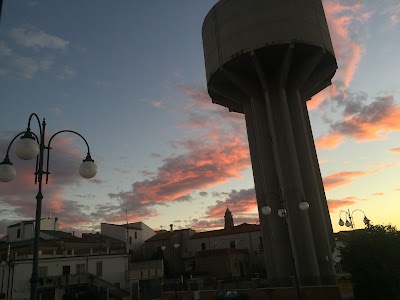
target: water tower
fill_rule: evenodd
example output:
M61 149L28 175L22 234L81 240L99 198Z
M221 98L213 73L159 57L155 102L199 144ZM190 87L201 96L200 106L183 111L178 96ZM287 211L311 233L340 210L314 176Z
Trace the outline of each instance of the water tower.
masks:
M337 285L332 254L335 243L306 104L311 97L331 84L331 80L337 68L334 52L321 0L220 0L206 16L202 30L208 92L214 103L227 107L230 111L244 114L247 130L266 259L267 275L271 286L285 286L296 271L299 286L316 286ZM261 208L267 205L271 207L271 212L267 217L261 213ZM306 201L310 204L308 211L301 211L299 204ZM283 208L284 216L276 212Z

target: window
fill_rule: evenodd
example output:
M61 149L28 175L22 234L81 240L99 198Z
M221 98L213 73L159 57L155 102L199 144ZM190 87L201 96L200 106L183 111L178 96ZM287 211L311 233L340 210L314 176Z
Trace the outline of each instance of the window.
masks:
M76 274L86 273L84 272L86 272L86 268L85 264L77 264L76 267Z
M230 247L231 249L235 249L236 248L236 244L235 241L231 241L230 243Z
M134 232L135 239L137 239L137 232Z
M201 248L202 250L206 250L206 244L205 243L201 243Z
M129 244L132 244L132 237L130 235L129 240Z
M96 276L102 276L102 261L98 261L96 264Z
M20 238L21 236L21 229L17 229L17 238Z
M38 276L41 277L47 277L48 271L48 266L39 266L38 271Z
M63 266L63 273L61 274L65 275L69 275L70 273L70 267L68 264L67 266Z

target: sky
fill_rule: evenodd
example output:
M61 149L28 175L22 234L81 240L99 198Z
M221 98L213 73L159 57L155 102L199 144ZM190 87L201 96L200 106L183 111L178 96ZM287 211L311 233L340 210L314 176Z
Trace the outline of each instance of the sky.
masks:
M58 1L4 0L0 25L0 157L1 161L13 136L26 129L29 115L36 112L41 119L46 118L46 138L63 129L78 131L89 142L92 157L98 166L98 174L89 181L78 176L79 165L86 156L85 143L78 137L68 133L59 135L51 142L49 183L43 187L42 217L59 217L60 227L65 231L86 232L98 231L102 222L117 223L141 221L154 229L189 228L201 231L223 227L223 215L227 205L232 212L235 223L258 223L258 218L244 116L212 103L207 93L201 31L204 17L217 0L190 0L108 1L102 0ZM345 218L343 211L351 210L356 228L362 228L364 213L375 224L391 224L400 227L400 45L400 2L396 0L324 0L323 3L338 63L332 85L307 102L334 232L349 229L338 226L339 217ZM0 235L5 235L7 226L23 220L34 220L37 188L34 183L34 161L20 161L11 150L10 158L17 170L17 178L9 183L0 183ZM38 124L34 118L31 129L38 133Z

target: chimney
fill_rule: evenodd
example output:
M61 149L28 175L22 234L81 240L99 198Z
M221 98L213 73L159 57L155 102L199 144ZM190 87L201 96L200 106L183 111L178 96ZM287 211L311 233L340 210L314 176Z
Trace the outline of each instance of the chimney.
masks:
M173 229L173 224L170 224L170 230L172 233Z

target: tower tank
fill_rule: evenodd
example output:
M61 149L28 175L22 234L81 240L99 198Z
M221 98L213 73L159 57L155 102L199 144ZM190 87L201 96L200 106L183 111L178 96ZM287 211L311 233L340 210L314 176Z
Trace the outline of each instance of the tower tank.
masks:
M220 0L208 13L203 24L202 33L208 92L213 102L226 107L231 111L244 114L246 123L261 227L265 252L267 276L271 286L291 286L290 279L295 275L300 286L313 286L336 285L336 277L332 254L335 243L306 104L311 97L331 84L331 80L338 68L321 0ZM301 201L309 202L309 210L305 212L298 208ZM262 215L261 208L267 205L273 210L269 216ZM286 213L282 218L276 213L282 208Z

